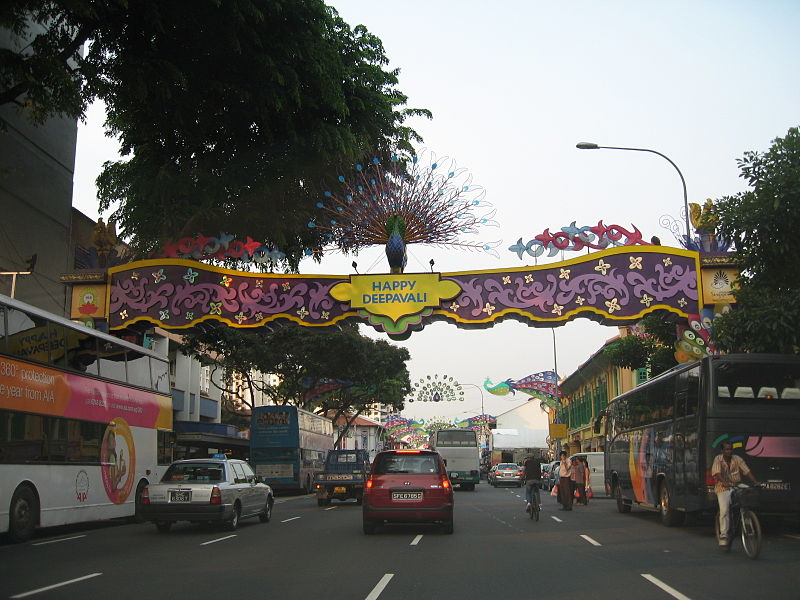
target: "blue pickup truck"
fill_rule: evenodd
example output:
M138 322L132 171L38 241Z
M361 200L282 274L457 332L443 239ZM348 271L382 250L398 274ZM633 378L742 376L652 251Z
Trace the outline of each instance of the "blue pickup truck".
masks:
M330 505L332 498L343 501L353 497L360 506L362 501L365 482L369 475L370 469L369 456L367 450L330 450L327 455L323 471L316 476L314 483L318 505L323 506Z

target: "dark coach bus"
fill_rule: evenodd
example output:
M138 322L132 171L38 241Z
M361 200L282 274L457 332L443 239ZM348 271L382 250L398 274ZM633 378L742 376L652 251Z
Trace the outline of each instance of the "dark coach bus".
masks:
M704 358L700 361L681 365L614 399L599 418L606 418L605 476L620 512L629 512L633 504L659 511L663 523L668 526L679 524L686 513L717 510L710 468L724 441L731 441L735 453L741 456L764 487L759 492L760 512L778 514L797 513L800 508L800 355L735 354Z

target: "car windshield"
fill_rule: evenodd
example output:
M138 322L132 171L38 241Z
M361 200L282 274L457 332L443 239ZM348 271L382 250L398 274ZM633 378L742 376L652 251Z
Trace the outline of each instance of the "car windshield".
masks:
M508 470L514 470L518 469L518 465L514 464L503 464L498 467L499 469Z
M224 480L224 470L223 465L215 463L199 463L184 463L171 465L162 479L162 482L173 482L177 481L186 482L219 482Z
M421 455L411 454L409 455L399 454L384 455L379 457L375 470L375 474L390 474L397 473L424 474L439 473L438 462L434 455Z

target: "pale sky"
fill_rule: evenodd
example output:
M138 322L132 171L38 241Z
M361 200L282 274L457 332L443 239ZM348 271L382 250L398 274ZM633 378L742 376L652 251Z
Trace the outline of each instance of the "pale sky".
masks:
M793 1L674 1L661 3L636 1L502 2L408 0L402 4L360 0L330 0L351 27L362 23L382 40L392 68L401 68L399 89L409 96L408 106L431 109L435 118L412 123L425 140L422 148L455 159L486 191L486 199L495 206L500 229L487 231L483 239L500 239L499 256L422 246L409 248L408 272L427 271L430 258L441 272L533 265L506 249L521 237L526 242L549 227L552 232L570 224L637 226L647 239L657 234L664 245L678 245L671 233L660 224L663 214L683 222L683 193L679 175L665 159L649 153L609 150L578 151L576 142L654 149L668 156L684 175L690 203L745 191L736 162L747 150L765 151L773 140L800 123L800 37L800 3ZM404 416L462 418L481 413L481 396L477 389L488 376L495 384L508 378L518 379L554 367L553 332L507 321L487 330L467 331L442 322L430 325L401 344L409 349L411 382L436 374L451 376L465 384L465 402L407 404ZM117 143L102 136L103 109L95 105L79 132L73 204L91 217L98 217L94 181L104 161L116 159ZM567 377L617 331L581 318L555 330L558 373ZM301 264L301 273L350 274L354 257L331 254L319 265L309 261ZM355 256L361 274L388 272L382 247ZM522 404L527 396L496 397L484 392L485 412L495 416ZM543 257L538 264L561 260Z

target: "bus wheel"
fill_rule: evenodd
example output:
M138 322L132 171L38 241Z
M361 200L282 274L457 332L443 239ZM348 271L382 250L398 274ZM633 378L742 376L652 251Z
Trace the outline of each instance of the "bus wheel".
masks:
M39 510L36 496L32 489L26 485L22 485L16 489L12 497L10 508L9 523L9 531L12 541L18 542L22 542L31 538L38 520L38 516Z
M666 482L662 482L659 489L659 510L662 523L667 527L671 527L679 524L683 515L671 505L671 499Z
M630 505L624 502L622 495L621 488L618 481L615 481L614 488L614 496L616 500L618 512L623 513L629 513L631 509Z
M171 521L159 521L155 523L157 530L162 533L165 533L169 531L171 527L173 522Z

